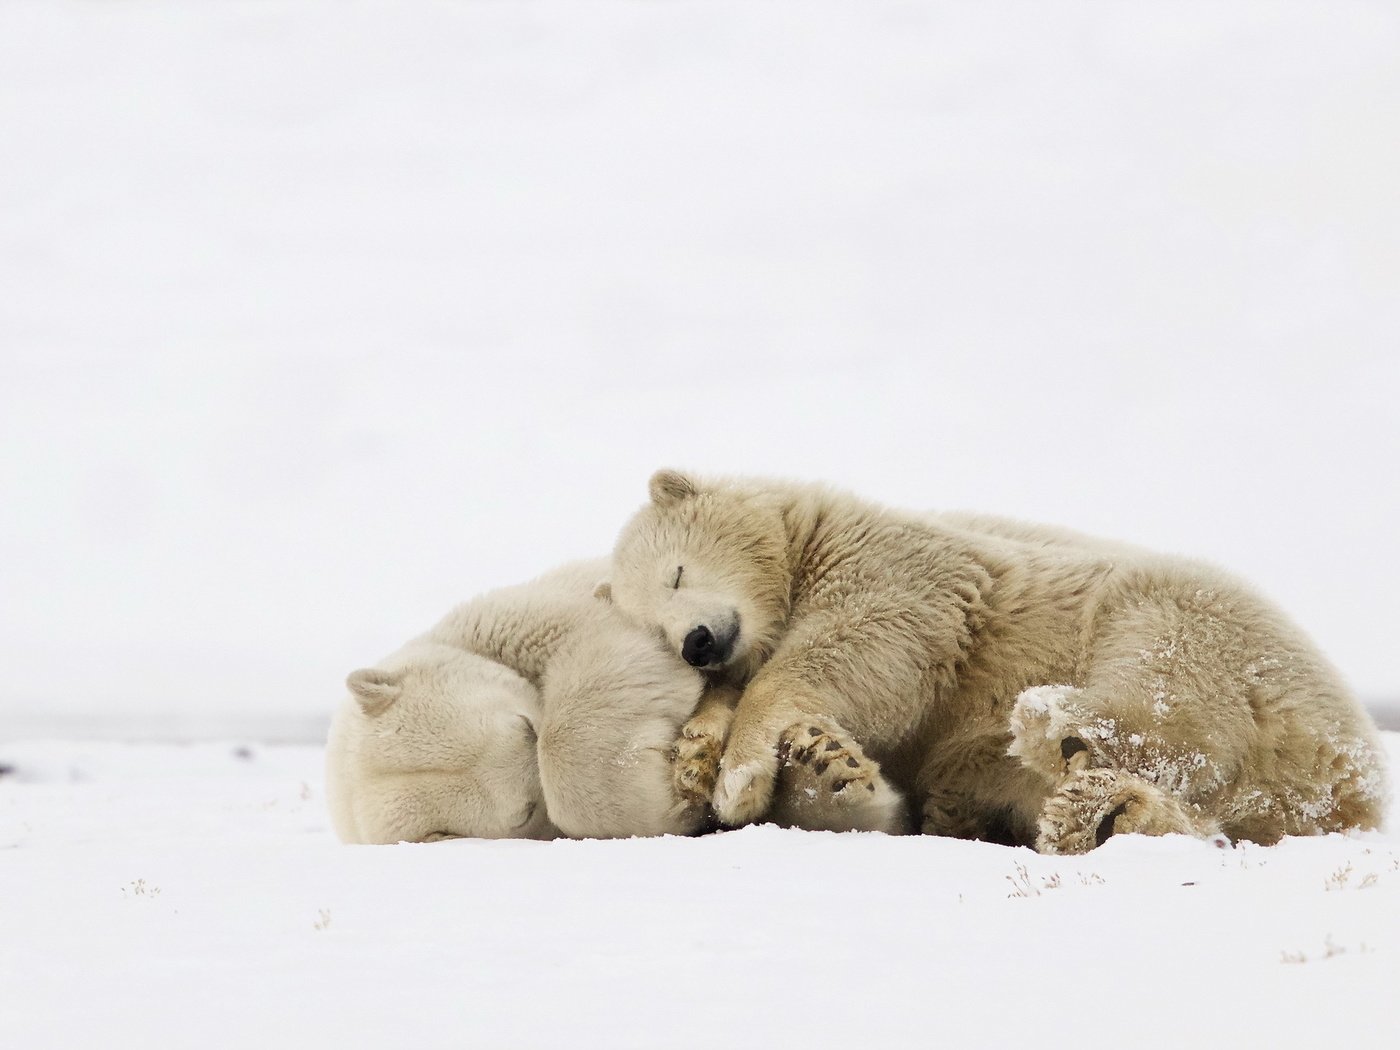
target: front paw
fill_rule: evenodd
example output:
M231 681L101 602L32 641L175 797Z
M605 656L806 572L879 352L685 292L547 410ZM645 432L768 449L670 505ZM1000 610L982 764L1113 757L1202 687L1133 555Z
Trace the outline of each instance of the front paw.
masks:
M717 817L725 825L735 827L755 822L765 815L771 803L778 766L777 755L772 752L747 759L736 760L731 749L720 762L720 773L713 797L713 806Z
M692 735L686 734L677 741L672 749L673 785L677 797L687 803L708 805L714 795L718 778L723 744L722 739L711 735Z
M805 768L822 783L827 794L836 795L851 787L874 792L880 775L878 764L867 758L859 746L836 726L798 723L784 732L779 745L779 754L788 764Z
M780 740L778 753L781 764L775 796L769 818L778 825L809 830L903 832L906 828L903 800L882 775L878 763L866 756L859 744L836 725L825 720L818 724L803 721L788 728Z

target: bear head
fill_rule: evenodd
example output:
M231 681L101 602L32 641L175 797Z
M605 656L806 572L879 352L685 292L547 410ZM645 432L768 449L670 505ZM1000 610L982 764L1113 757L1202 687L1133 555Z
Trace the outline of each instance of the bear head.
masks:
M334 716L327 751L327 792L333 823L343 842L386 843L468 837L495 838L553 838L558 832L549 820L541 789L536 750L536 729L542 711L539 693L528 681L495 661L446 645L418 640L375 667L352 672L346 682L350 695Z
M650 501L624 526L614 550L610 579L599 587L598 595L609 599L632 620L661 632L670 647L692 666L744 680L766 659L787 618L791 586L787 532L781 506L763 492L727 482L705 482L675 470L660 470L650 478Z

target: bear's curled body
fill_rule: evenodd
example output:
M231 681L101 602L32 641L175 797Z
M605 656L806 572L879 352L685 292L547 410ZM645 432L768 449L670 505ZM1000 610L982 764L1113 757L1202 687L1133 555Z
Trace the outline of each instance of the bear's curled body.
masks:
M1060 529L975 514L918 514L892 510L822 486L743 479L703 480L664 470L652 478L651 499L623 530L615 550L610 584L613 600L626 614L660 631L676 649L700 626L737 624L723 663L705 667L712 680L744 688L730 732L714 797L725 822L742 823L764 816L779 767L778 745L788 727L804 719L829 718L854 737L914 801L923 831L1036 843L1041 849L1080 848L1118 830L1223 832L1269 843L1281 836L1377 825L1385 796L1384 770L1375 728L1327 661L1287 617L1239 581L1214 567ZM1067 829L1067 813L1094 826Z

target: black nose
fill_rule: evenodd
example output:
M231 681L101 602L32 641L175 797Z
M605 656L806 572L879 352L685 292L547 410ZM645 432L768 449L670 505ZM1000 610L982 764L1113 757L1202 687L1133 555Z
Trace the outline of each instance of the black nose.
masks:
M715 658L715 639L708 627L702 625L689 632L683 641L682 655L686 662L693 666L700 667L712 663Z
M723 630L721 636L717 637L708 626L702 625L695 628L684 638L682 649L682 656L691 666L700 667L722 664L728 659L733 649L738 633L737 623Z

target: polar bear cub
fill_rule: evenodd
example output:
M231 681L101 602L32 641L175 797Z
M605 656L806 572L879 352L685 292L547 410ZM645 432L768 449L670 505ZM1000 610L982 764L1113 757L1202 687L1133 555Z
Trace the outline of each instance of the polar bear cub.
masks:
M353 672L346 681L350 694L334 716L328 743L327 788L334 827L345 842L380 843L466 837L502 838L603 837L694 833L708 817L704 803L674 793L671 751L681 725L695 709L702 687L700 675L591 594L606 564L594 562L568 566L529 583L491 593L460 606L429 631L371 668Z
M921 803L924 832L1032 843L1045 852L1082 852L1122 832L1226 834L1268 843L1281 836L1378 826L1388 791L1376 729L1327 661L1287 617L1239 581L1210 566L1048 527L977 515L902 513L820 486L746 479L706 480L662 470L650 479L650 500L623 528L616 545L608 594L625 613L664 636L673 650L724 688L744 690L731 727L727 725L713 805L725 823L745 824L766 812L795 737L848 730L870 754L848 756L850 772L867 776L880 765Z

